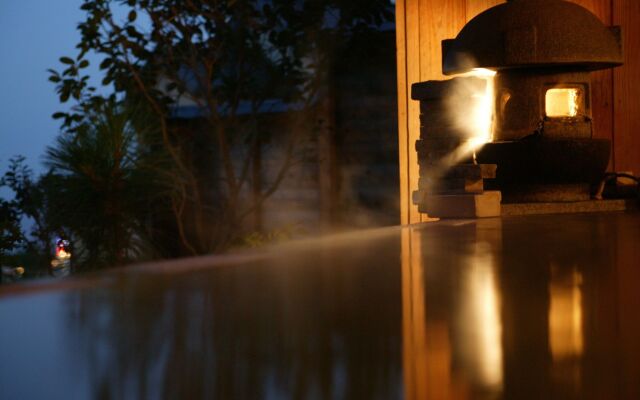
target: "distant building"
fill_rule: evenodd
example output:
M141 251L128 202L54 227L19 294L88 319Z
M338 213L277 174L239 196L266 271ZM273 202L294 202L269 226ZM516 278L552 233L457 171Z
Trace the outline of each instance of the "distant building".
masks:
M361 48L338 57L332 86L328 91L330 98L319 98L307 118L313 118L313 126L305 134L307 138L296 150L297 162L289 169L283 182L248 222L248 230L255 228L267 232L274 229L287 229L293 231L313 233L322 227L344 229L397 224L399 212L398 184L397 97L395 55L395 29L386 29L373 34L375 40L359 44ZM282 160L283 132L292 128L295 113L300 113L300 106L275 100L266 102L260 106L260 126L265 138L261 141L260 170L260 181L266 185L273 180ZM196 104L185 98L173 112L172 125L184 134L196 137L199 130L203 128L201 114ZM250 103L240 103L237 112L240 117L250 114ZM194 148L199 147L197 138L193 143ZM210 179L215 180L214 167Z

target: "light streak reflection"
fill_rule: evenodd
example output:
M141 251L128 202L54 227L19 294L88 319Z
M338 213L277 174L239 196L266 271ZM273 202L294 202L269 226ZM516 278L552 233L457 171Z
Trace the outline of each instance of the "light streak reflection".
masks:
M579 357L583 354L583 336L582 287L582 275L574 268L569 276L562 276L557 270L552 268L552 278L549 286L550 298L549 321L549 346L554 362Z

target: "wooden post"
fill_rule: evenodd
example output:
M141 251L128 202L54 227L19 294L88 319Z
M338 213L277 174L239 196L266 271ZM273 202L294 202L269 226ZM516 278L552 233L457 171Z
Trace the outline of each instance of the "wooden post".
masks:
M419 214L416 206L412 202L412 192L417 189L419 176L415 143L420 134L419 105L417 101L410 100L410 85L417 82L435 79L446 79L442 74L441 40L455 37L466 21L466 0L396 0L396 9L398 100L399 146L401 218L401 224L416 223L427 220L428 216Z

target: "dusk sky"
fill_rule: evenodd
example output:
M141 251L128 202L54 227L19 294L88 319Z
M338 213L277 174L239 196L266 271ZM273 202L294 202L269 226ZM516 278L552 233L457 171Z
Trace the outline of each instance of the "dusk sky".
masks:
M43 172L42 156L47 145L52 144L59 129L59 121L52 119L50 115L67 107L60 104L56 95L54 84L48 81L47 67L57 69L61 66L58 60L62 55L76 56L75 46L80 38L75 26L83 19L83 13L79 8L83 0L0 0L0 51L2 61L0 65L0 105L2 120L0 127L0 170L3 174L11 157L15 155L24 155L33 171ZM97 62L92 62L89 71L97 71Z

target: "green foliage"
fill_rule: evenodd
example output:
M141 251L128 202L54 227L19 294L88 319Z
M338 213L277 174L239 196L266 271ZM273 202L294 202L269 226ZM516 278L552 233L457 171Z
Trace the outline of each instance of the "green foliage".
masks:
M36 179L31 169L25 165L25 159L21 155L11 159L9 167L2 178L1 183L13 190L15 208L19 218L26 218L28 222L32 223L32 228L28 235L24 235L26 250L38 255L42 260L47 260L51 252L51 242L54 232L60 230L60 226L50 219L55 214L50 212L50 190L48 190L48 182L52 179L48 174ZM45 261L44 266L49 262Z
M271 183L263 188L250 178L251 165L259 160L260 138L266 134L256 121L265 102L277 100L309 112L331 73L337 47L348 45L350 39L392 18L392 8L388 0L273 0L269 1L151 0L85 0L81 8L87 17L77 26L81 34L77 58L61 57L61 71L48 70L61 102L73 101L72 111L55 113L53 117L61 120L64 135L57 145L66 147L49 152L50 164L82 179L83 185L66 177L65 189L94 190L98 181L104 186L109 179L94 177L112 170L114 163L108 164L96 146L114 146L107 138L101 139L92 119L105 104L121 101L143 105L158 123L157 134L138 139L139 151L159 153L164 161L161 175L169 178L164 206L173 216L174 235L181 244L177 254L199 254L223 250L243 236L242 221L261 205L277 188L295 159L295 148L305 130L300 121L293 124L287 136L284 160ZM116 196L130 196L126 185L121 189L110 186L79 203L78 207L94 204L101 210L100 223L117 216L114 211L124 212ZM198 132L184 135L169 122L184 98L195 104L202 117ZM113 87L114 92L108 99L97 95L85 71L88 53L99 54L102 84ZM133 179L135 168L125 163L116 170ZM113 12L114 5L125 9L126 20L117 20ZM136 235L123 233L133 231L133 227L115 229L127 240ZM133 143L134 137L118 136L121 144ZM245 194L248 185L254 185L250 199ZM97 217L86 214L86 223ZM110 248L118 249L123 246L112 244ZM81 201L70 195L69 201Z
M4 260L4 256L11 251L16 249L24 240L20 227L19 213L16 210L15 203L0 199L0 265Z
M75 267L83 269L120 264L154 255L154 247L150 240L147 223L154 210L153 203L169 195L173 178L161 151L143 151L138 143L145 139L147 146L154 146L152 131L156 126L147 113L109 98L94 103L95 110L83 117L74 134L63 133L57 139L55 144L47 149L46 160L49 171L37 179L24 163L24 157L13 158L8 169L0 180L0 186L5 186L13 191L14 201L0 200L2 215L2 249L4 253L22 247L22 251L11 256L12 261L21 260L31 275L47 270L53 252L52 245L54 237L59 236L72 239ZM19 220L24 218L32 228L28 234L21 233Z
M13 191L13 201L0 200L6 206L10 206L8 211L5 207L4 215L9 217L4 220L15 221L8 224L12 229L14 238L19 237L19 247L14 245L12 256L4 256L13 265L24 265L30 270L46 270L51 252L50 245L53 227L48 220L48 208L47 193L42 183L44 179L36 180L31 169L24 164L25 159L21 155L11 159L9 167L0 180L0 186L5 186ZM16 264L15 260L18 254L29 254L28 263L19 262ZM22 231L21 220L31 225L31 229L28 233Z
M122 264L132 259L138 259L149 250L145 222L150 205L155 199L154 192L160 193L158 180L151 169L151 164L144 164L149 160L138 147L137 138L141 133L136 127L144 117L120 103L111 100L100 104L92 113L84 116L82 125L78 125L74 135L63 134L58 137L55 145L48 148L46 154L46 163L51 169L47 184L55 214L54 225L65 227L77 244L74 250L75 261L85 268Z

